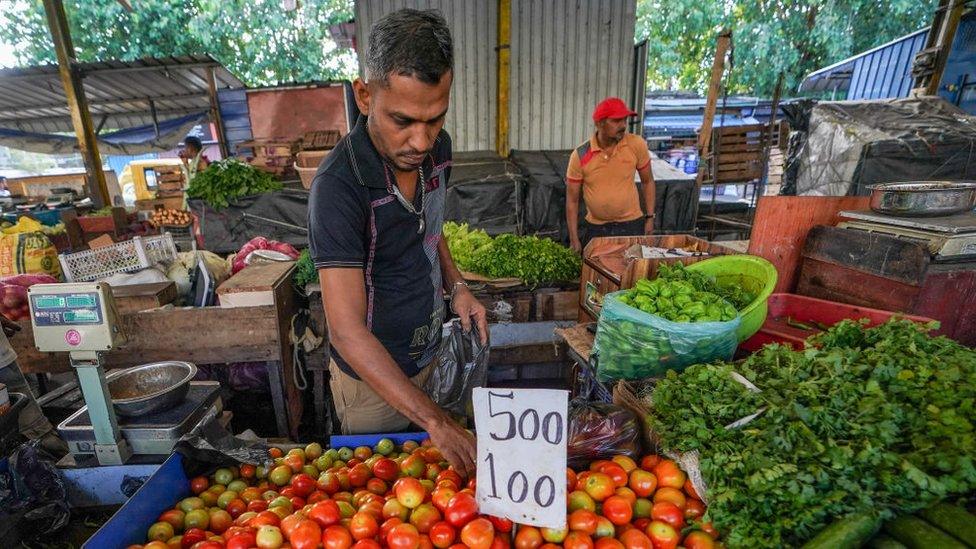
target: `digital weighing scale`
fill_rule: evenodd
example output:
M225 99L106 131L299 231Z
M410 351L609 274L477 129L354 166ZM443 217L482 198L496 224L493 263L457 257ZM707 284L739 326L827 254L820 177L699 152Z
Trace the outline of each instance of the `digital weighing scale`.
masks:
M58 429L76 459L94 456L100 465L124 464L133 455L168 455L178 439L222 412L222 403L219 397L219 384L215 382L191 382L186 399L174 408L134 418L118 418L113 407L107 381L113 374L106 376L102 354L117 348L127 341L121 327L110 286L104 283L36 284L28 289L32 325L37 349L43 352L68 352L86 405L59 425Z
M839 216L846 220L836 225L839 227L885 234L901 238L924 242L936 262L966 260L976 259L976 214L971 212L945 217L897 217L869 211L842 211Z

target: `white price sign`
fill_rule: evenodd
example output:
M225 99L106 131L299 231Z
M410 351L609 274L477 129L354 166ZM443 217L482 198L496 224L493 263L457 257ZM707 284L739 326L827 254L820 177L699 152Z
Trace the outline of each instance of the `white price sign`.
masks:
M566 527L566 475L568 430L567 419L568 392L559 390L529 389L499 389L477 388L472 392L478 453L476 498L482 513L510 519L515 522L541 527L562 528Z

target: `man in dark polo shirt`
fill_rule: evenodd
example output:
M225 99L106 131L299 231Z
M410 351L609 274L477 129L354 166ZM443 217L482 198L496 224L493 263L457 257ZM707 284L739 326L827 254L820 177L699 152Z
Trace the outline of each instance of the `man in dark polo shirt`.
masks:
M441 339L445 291L465 330L476 324L483 341L487 341L486 311L467 288L442 237L443 210L452 157L450 137L442 128L448 107L453 74L452 40L445 20L435 11L399 10L378 21L371 30L365 65L367 81L357 80L353 87L361 115L354 129L340 141L320 167L313 182L309 202L310 251L320 276L333 360L330 366L332 392L343 433L374 433L403 431L411 422L426 430L445 456L463 474L474 474L475 444L473 436L459 426L422 391Z

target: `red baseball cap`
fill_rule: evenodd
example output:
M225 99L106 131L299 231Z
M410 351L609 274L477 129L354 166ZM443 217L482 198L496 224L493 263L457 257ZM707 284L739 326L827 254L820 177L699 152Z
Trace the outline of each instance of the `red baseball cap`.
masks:
M630 116L635 116L638 114L628 108L624 101L616 97L609 97L598 103L594 110L592 116L594 122L598 122L605 119L619 119L626 118Z

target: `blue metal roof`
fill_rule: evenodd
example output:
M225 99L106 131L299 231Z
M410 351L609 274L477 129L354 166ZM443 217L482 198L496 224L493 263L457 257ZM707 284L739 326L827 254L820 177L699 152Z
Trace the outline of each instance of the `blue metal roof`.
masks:
M694 135L701 126L703 119L703 115L664 115L660 116L646 115L644 121L644 137L663 136ZM754 117L748 116L744 117L726 114L726 116L716 115L714 121L714 127L731 127L757 124L761 122Z

